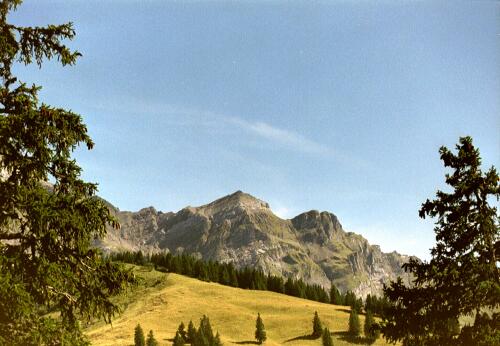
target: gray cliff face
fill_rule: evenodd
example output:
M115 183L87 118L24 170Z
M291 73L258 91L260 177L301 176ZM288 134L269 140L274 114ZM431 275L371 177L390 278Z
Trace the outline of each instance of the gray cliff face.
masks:
M151 207L142 209L138 212L126 212L114 211L121 224L120 230L109 229L107 237L97 244L106 251L131 250L140 250L148 252L167 251L174 253L190 253L200 258L234 263L236 267L258 267L267 273L289 277L297 278L329 288L331 281L342 290L352 289L358 295L363 297L369 294L380 294L383 284L400 276L407 281L409 278L401 268L402 264L409 260L409 256L403 256L394 252L389 254L383 253L378 246L371 246L362 236L352 233L346 233L335 215L327 212L310 211L299 215L290 220L283 220L273 214L268 204L245 193L239 191L201 207L187 207L176 213L161 213Z

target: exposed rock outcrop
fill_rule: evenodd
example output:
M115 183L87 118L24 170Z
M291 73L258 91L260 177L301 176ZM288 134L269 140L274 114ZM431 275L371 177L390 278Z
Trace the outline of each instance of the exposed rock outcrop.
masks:
M152 207L142 209L137 212L126 212L114 211L122 227L118 230L110 229L106 238L99 242L99 246L108 251L127 250L185 252L207 259L233 263L238 267L258 267L267 273L297 278L329 288L332 281L342 290L352 289L359 296L380 293L384 283L401 276L406 280L410 279L400 266L410 258L396 253L383 253L378 246L369 244L361 235L345 232L336 216L327 212L310 211L301 214L290 220L284 220L274 215L267 203L240 191L199 207L187 207L176 213L164 213L157 211Z

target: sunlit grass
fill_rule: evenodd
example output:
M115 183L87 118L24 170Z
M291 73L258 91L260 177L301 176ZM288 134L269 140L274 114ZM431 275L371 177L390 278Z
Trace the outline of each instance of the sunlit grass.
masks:
M349 308L320 303L265 291L255 291L229 287L214 283L209 283L175 274L165 274L154 271L146 271L135 266L135 273L144 279L143 284L119 298L120 303L128 305L125 311L113 321L113 325L96 324L86 331L93 345L133 345L134 326L140 323L146 334L151 328L161 345L171 345L171 341L180 322L187 324L191 319L197 326L202 315L208 315L215 333L218 329L225 345L254 341L255 320L259 311L266 328L268 339L265 345L321 345L321 339L311 340L306 339L312 330L312 320L314 312L317 311L323 323L333 334L335 345L352 345L346 339L344 333L348 329ZM374 345L387 345L383 339L379 339ZM364 317L360 315L361 325Z

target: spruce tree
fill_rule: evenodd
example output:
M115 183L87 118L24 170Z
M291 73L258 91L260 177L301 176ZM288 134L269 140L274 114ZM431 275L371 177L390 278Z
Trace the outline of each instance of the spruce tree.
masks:
M333 341L331 335L331 334L328 328L324 328L322 335L322 345L325 346L333 346Z
M187 334L185 328L185 326L183 322L181 322L179 326L177 331L178 331L181 337L186 341L187 339Z
M319 338L322 334L323 330L322 324L319 317L317 312L314 313L313 322L313 330L311 336L315 338Z
M180 335L178 331L177 330L174 338L173 341L173 346L181 346L185 345L185 342L181 335ZM193 340L193 345L194 343L194 338Z
M365 338L369 340L372 343L377 339L379 338L380 334L379 326L378 325L375 321L372 313L371 310L368 310L365 315L364 328L364 332Z
M36 63L40 68L45 60L55 59L63 65L73 65L81 54L62 44L76 35L71 23L41 27L25 27L6 22L10 12L16 10L23 0L2 0L0 4L0 300L0 344L11 345L69 344L74 345L86 344L86 339L80 329L79 321L102 317L107 323L119 309L109 298L118 293L131 278L120 266L103 258L98 250L92 247L94 239L104 237L107 224L118 226L104 202L96 197L97 185L80 179L81 169L72 157L72 153L81 143L91 150L94 145L80 116L70 111L40 103L38 96L41 87L25 83L13 75L16 62L27 64ZM47 314L47 308L59 314Z
M224 344L221 341L219 332L217 332L215 337L214 339L213 346L221 346Z
M153 331L151 329L150 331L147 338L146 342L146 346L158 346L158 342L157 341L154 337Z
M330 290L330 303L336 305L342 305L344 304L341 293L340 292L336 286L332 282Z
M212 328L209 319L206 315L203 315L203 316L200 321L199 332L207 341L210 346L212 344L214 340L214 336Z
M361 329L360 324L359 317L356 311L355 310L351 310L349 318L349 325L348 334L352 337L359 337L360 335Z
M259 313L258 314L256 321L256 324L255 339L261 344L267 340L266 331L265 332L265 327Z
M192 343L193 343L196 336L197 331L191 319L188 325L187 334L187 336L186 341Z
M489 204L500 198L499 177L496 169L492 167L484 173L481 169L481 158L470 137L462 137L456 147L456 154L445 147L440 148L441 159L446 167L451 168L451 173L446 174L445 179L451 191L438 191L435 200L426 200L419 212L421 218L429 217L437 219L435 224L436 244L431 251L431 261L421 261L413 259L403 267L416 278L409 288L400 279L384 289L386 295L395 305L386 309L382 329L385 338L392 342L401 341L405 344L446 345L468 345L472 334L479 336L500 318L500 314L496 312L485 319L477 319L472 326L462 328L458 336L452 335L459 330L448 321L455 321L462 315L478 315L485 310L495 310L500 304L500 276L498 267L500 246L499 215L496 207ZM493 340L500 340L500 327L492 330Z
M145 346L145 338L144 333L140 325L141 324L137 324L136 328L135 326L134 339L134 346Z

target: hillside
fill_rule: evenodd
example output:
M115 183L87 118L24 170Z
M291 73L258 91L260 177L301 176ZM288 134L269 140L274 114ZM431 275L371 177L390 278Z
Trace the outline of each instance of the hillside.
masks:
M308 211L288 220L281 219L274 214L267 203L240 191L234 193L202 206L196 207L187 207L177 212L162 213L151 207L135 212L124 212L112 209L122 225L120 230L109 229L107 238L100 241L98 245L106 251L130 250L155 251L169 251L175 254L186 252L207 260L216 260L220 262L232 262L237 267L259 267L266 273L285 277L300 278L309 283L318 284L328 289L332 281L343 291L350 289L363 298L368 294L380 294L383 284L400 276L409 279L400 266L410 258L394 252L384 254L378 246L369 244L367 240L358 234L344 231L337 217L330 212Z
M187 325L191 318L196 325L204 313L209 316L213 329L220 331L224 345L243 344L252 344L254 340L255 322L256 314L260 312L266 328L268 339L265 345L321 345L320 339L310 340L304 338L311 333L313 313L317 311L324 325L329 327L333 334L335 345L351 345L345 334L348 326L349 310L345 307L319 303L270 292L245 290L205 282L175 274L165 274L154 271L148 272L136 266L136 273L146 279L143 284L118 300L127 307L123 314L115 319L112 326L99 324L90 328L86 332L93 344L99 346L132 345L134 329L139 322L146 333L152 328L161 346L169 345L181 320ZM387 345L383 339L379 339L374 345ZM363 316L359 317L363 325Z

